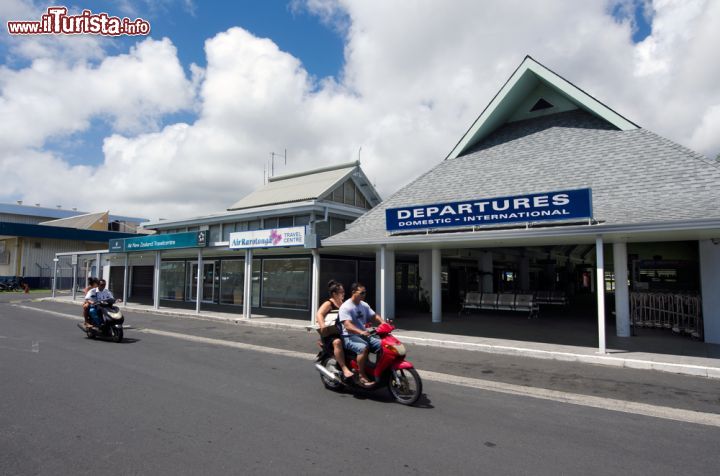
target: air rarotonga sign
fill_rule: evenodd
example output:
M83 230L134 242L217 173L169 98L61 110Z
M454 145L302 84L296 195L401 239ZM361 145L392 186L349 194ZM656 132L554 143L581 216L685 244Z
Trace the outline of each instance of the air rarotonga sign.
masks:
M592 219L592 197L591 188L582 189L483 199L393 208L386 209L386 230L392 232L425 229L473 227L488 225L498 225L522 222L528 222Z
M305 227L288 227L284 228L280 228L249 231L231 233L229 236L229 249L235 249L262 248L271 248L297 246L304 246L305 242L306 232Z

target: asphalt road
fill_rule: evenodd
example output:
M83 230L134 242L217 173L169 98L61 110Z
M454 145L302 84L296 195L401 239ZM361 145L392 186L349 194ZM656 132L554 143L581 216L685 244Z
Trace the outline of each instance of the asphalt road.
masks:
M69 319L0 302L0 474L367 474L380 472L410 474L713 474L720 463L720 428L637 415L425 381L425 396L420 407L409 408L393 403L381 392L364 394L332 393L323 388L311 362L303 359L166 337L130 329L125 344L87 340ZM171 327L174 331L284 348L301 345L311 353L311 336L197 320L128 315L128 324L146 328ZM690 397L710 394L716 382L684 377L671 385L691 392ZM424 363L455 371L458 365L444 364L450 353L433 360L428 349L410 348L422 373ZM467 374L481 373L491 367L470 365L458 356ZM60 312L79 311L66 305ZM46 303L32 303L39 307L54 307ZM588 393L608 393L601 388Z

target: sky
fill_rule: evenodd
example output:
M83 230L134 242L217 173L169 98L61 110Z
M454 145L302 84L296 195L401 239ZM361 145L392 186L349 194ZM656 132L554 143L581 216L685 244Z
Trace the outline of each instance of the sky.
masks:
M441 162L527 54L639 125L714 159L720 152L720 63L713 45L720 44L720 2L712 0L544 0L540 1L486 0L274 0L260 1L132 0L53 3L26 0L2 0L0 10L0 202L34 204L157 219L185 218L221 211L263 184L271 154L287 152L288 162L275 159L275 175L361 160L363 169L384 198ZM76 14L86 8L95 13L148 20L152 28L148 36L44 35L10 36L6 21L39 19L49 5L63 5Z

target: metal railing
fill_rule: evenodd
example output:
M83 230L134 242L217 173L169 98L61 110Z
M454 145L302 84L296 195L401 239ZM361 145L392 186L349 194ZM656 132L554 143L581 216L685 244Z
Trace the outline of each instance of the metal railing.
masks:
M686 334L698 339L703 339L703 330L701 298L696 295L672 293L654 293L630 292L630 319L633 326L671 329L673 333Z

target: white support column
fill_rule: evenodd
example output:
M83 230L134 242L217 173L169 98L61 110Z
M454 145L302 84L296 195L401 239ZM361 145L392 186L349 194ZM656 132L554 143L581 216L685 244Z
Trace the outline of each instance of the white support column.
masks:
M245 253L245 265L244 286L243 309L244 309L243 316L246 320L251 318L252 300L252 264L253 254L251 249L247 249Z
M159 294L160 283L161 255L161 251L155 251L155 265L154 269L153 290L153 306L155 310L159 309L160 293Z
M629 316L630 312L627 261L627 245L623 242L618 242L613 244L613 261L615 281L615 302L616 324L616 335L620 337L630 337L630 325Z
M57 254L56 256L53 261L54 261L53 271L52 286L52 298L56 298L57 278L57 273L58 261Z
M315 321L315 315L319 306L320 271L320 255L318 249L312 249L312 275L311 298L310 321L311 325L313 325Z
M606 353L605 319L604 288L604 259L603 240L601 236L596 237L596 276L598 328L599 349L598 352L603 354Z
M376 272L375 281L376 294L375 308L379 313L382 305L382 289L381 283L382 279L381 264L381 251L377 250L375 254L375 262L376 266L375 268ZM346 290L347 295L349 298L349 290Z
M704 341L707 343L720 344L720 239L706 240L699 241L699 250L701 293L704 333Z
M379 268L380 266L380 276L379 289L380 301L379 312L381 316L385 317L386 312L387 300L387 290L386 286L387 278L387 252L386 245L381 245L379 253L380 255Z
M202 296L203 284L203 257L202 248L198 248L198 268L197 272L196 295L196 314L200 314Z
M72 265L73 269L72 290L72 300L75 301L76 299L77 279L77 264L73 264L75 265Z
M102 273L101 260L101 254L97 252L96 257L96 275L97 279L103 279Z
M493 253L490 251L483 251L481 257L480 264L480 268L482 272L482 293L493 293L494 276L493 261Z
M387 301L385 308L384 314L381 314L384 319L394 320L396 312L395 301L395 251L391 249L386 251L385 261L387 271L385 283L385 297Z
M441 250L433 248L431 252L432 271L431 286L432 323L438 323L442 322L442 303L441 280Z
M125 253L124 265L123 284L123 306L125 307L127 306L128 290L128 277L129 257L129 253Z

